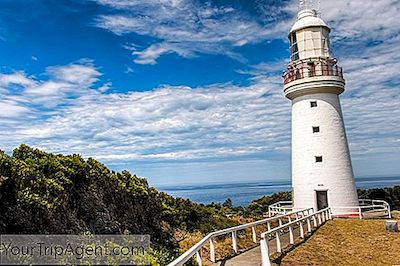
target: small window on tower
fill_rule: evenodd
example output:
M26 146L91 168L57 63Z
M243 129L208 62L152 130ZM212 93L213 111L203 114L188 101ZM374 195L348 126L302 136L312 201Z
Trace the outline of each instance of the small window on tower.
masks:
M310 102L311 108L317 107L317 102L316 101L312 101Z
M321 156L316 156L315 159L316 163L320 163L323 162L323 157Z
M313 127L313 133L319 133L320 131L320 127Z

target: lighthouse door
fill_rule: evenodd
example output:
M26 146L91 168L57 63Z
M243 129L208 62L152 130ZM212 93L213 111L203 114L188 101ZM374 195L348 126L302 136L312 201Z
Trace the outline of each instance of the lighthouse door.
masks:
M327 191L316 191L317 202L317 206L318 210L320 210L324 209L328 207L328 200Z

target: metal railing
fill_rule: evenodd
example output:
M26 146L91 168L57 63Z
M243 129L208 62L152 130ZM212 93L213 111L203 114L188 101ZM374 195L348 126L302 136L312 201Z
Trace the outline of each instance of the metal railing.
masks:
M238 252L237 239L237 232L246 229L251 228L252 234L252 239L254 243L257 243L257 234L256 227L260 225L267 225L267 229L270 230L272 229L273 222L278 222L279 227L283 225L283 221L286 217L290 222L293 217L298 218L306 216L313 212L313 208L310 208L292 212L286 214L268 218L258 221L237 226L221 230L211 233L206 236L192 247L175 260L168 264L168 266L179 266L183 265L194 257L195 257L198 264L200 266L202 265L202 261L201 250L208 242L210 246L210 259L212 262L216 262L215 245L215 238L224 235L231 234L232 240L232 247L236 254Z
M269 249L269 239L275 237L276 243L276 253L282 253L282 241L281 236L284 234L289 234L289 244L292 245L295 243L294 232L295 227L298 226L300 233L300 237L304 239L305 238L304 225L305 223L307 226L307 232L311 233L313 229L315 229L323 224L328 220L332 219L330 207L316 212L277 227L261 234L260 247L261 248L262 266L271 266L270 254Z
M293 202L291 201L280 201L276 203L268 206L268 211L269 217L271 217L278 214L285 214L293 211Z
M375 215L384 214L381 216L388 216L388 218L391 218L391 213L390 206L387 202L382 200L364 199L359 199L359 206L330 206L331 210L335 215L333 216L340 217L357 217L361 219L369 215ZM271 216L279 214L285 214L293 211L292 201L281 201L276 203L269 206L269 215Z
M340 213L339 217L342 216L354 216L360 218L358 219L362 219L366 216L370 215L370 216L375 214L377 215L381 214L382 216L387 215L389 219L390 217L391 219L391 214L390 205L385 201L381 200L363 199L359 199L359 206L353 207L340 207L334 206L336 207L332 207L333 212L336 213Z
M316 77L323 76L337 76L343 78L343 72L342 68L336 65L320 64L312 65L305 64L298 66L289 68L283 75L285 85L296 80L300 80L306 78Z

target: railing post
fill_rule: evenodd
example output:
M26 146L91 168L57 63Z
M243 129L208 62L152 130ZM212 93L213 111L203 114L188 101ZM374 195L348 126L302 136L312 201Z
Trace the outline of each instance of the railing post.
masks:
M199 266L202 266L202 260L200 250L196 252L196 261Z
M321 213L318 213L318 225L321 225L322 223L321 217Z
M216 262L215 255L215 247L213 238L210 238L210 258L211 262L215 263Z
M269 206L268 211L269 219L271 216L271 206L270 208Z
M311 233L311 229L312 231L311 227L311 223L309 218L307 218L307 229L308 233Z
M359 219L362 219L362 212L361 207L357 208L359 209Z
M271 263L269 258L269 254L268 241L267 237L264 238L260 240L260 245L262 261L262 266L271 266Z
M294 244L294 238L293 229L291 225L289 225L289 240L290 244Z
M281 243L280 239L280 235L279 231L276 231L276 243L277 253L281 253L282 251Z
M279 226L282 226L282 221L279 217L278 222L279 220Z
M236 253L238 252L237 245L237 235L236 231L233 231L232 234L232 245L235 252Z
M317 226L317 221L315 213L312 217L314 225L314 228L318 227Z
M267 228L269 232L271 229L271 225L269 221L267 223Z
M300 237L303 238L304 238L304 233L303 222L301 221L299 221L300 231Z
M257 243L257 239L256 228L254 225L252 228L252 234L253 242L256 243Z

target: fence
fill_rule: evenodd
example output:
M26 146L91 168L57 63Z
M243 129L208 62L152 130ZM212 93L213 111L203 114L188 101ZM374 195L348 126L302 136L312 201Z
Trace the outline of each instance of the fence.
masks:
M305 209L265 219L258 221L237 226L217 231L209 234L187 251L168 265L169 266L179 266L183 265L194 257L196 260L199 266L202 266L202 261L201 250L208 242L210 246L210 259L212 262L216 262L215 245L214 241L216 237L231 234L232 240L232 246L233 250L237 253L238 252L237 241L237 232L250 228L252 232L252 239L254 243L257 243L257 236L256 227L260 225L267 225L268 230L272 229L272 222L278 222L280 228L283 224L283 220L286 219L290 221L294 217L297 219L301 217L305 217L314 211L311 207L307 209Z
M307 224L307 232L311 234L312 230L320 226L328 220L332 219L330 207L308 215L277 227L261 234L261 238L260 243L262 262L262 266L271 266L270 254L268 241L274 237L275 237L276 243L276 253L282 253L282 243L281 236L284 234L289 234L289 244L292 245L295 243L294 232L294 228L298 225L300 233L300 237L303 238L305 237L304 224Z
M332 207L332 213L339 213L338 217L342 216L346 217L351 216L358 217L359 219L368 218L374 218L385 216L391 217L390 205L385 201L381 200L363 199L359 199L359 206L353 207Z
M291 201L281 201L279 202L278 202L269 206L268 205L268 209L269 217L271 217L278 214L284 214L292 212L293 210L292 205L293 207L293 202Z
M363 199L359 199L359 206L331 206L331 211L335 217L353 217L362 219L365 218L371 218L386 217L391 218L390 205L385 201L381 200ZM269 206L269 215L271 216L279 214L285 214L293 211L292 201L281 201L276 203Z

